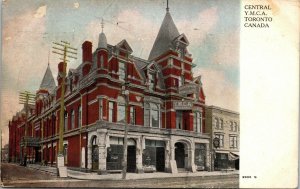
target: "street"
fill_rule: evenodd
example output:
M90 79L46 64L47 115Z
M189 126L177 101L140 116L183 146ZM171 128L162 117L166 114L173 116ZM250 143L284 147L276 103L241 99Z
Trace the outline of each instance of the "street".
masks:
M238 175L221 175L211 176L189 177L185 177L177 178L179 177L161 178L142 179L132 180L81 180L69 178L62 179L43 172L24 167L14 164L2 163L1 168L2 173L1 178L4 186L7 187L93 187L108 188L112 187L117 188L125 188L123 187L132 188L176 188L238 188L239 184Z

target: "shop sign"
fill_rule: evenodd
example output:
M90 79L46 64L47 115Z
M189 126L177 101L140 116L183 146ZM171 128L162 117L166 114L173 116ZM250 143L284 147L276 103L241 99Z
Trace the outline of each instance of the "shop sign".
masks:
M174 101L173 104L173 106L175 110L191 110L193 106L193 102L191 101Z

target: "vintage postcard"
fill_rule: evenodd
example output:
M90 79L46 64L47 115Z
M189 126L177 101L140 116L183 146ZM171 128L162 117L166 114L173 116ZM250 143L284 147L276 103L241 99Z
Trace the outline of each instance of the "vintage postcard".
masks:
M263 0L123 0L2 0L1 122L1 181L3 187L65 187L140 188L268 188L273 187L295 188L298 184L298 139L299 1Z

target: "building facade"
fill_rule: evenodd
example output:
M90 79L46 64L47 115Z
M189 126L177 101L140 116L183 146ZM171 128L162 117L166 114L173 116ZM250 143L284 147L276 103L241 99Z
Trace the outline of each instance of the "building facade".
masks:
M82 44L82 60L77 68L68 70L66 81L63 147L64 145L65 166L72 168L79 168L90 171L96 171L100 174L122 171L122 164L125 124L128 128L127 171L138 173L156 171L175 173L182 170L194 172L205 170L211 170L211 138L205 118L206 112L205 97L200 76L194 77L191 69L195 66L191 55L187 49L189 42L185 34L180 34L168 10L167 11L151 51L148 60L133 56L133 51L127 41L123 40L115 45L109 44L104 33L100 32L98 43L94 49L92 42L86 41ZM24 113L20 112L9 122L9 161L21 161L25 153L32 162L41 162L55 166L58 152L59 115L62 84L63 65L61 61L58 66L57 86L48 65L39 89L36 93L36 103L30 110L27 129L29 134L24 137L25 125ZM23 148L26 141L26 149Z
M211 139L210 145L212 156L212 165L215 170L230 169L239 169L239 153L240 135L239 137L240 130L239 117L239 113L229 110L214 106L208 106L205 111L206 115L205 114L207 128L207 132L210 133ZM213 142L214 138L218 138L220 142L218 147L214 147Z

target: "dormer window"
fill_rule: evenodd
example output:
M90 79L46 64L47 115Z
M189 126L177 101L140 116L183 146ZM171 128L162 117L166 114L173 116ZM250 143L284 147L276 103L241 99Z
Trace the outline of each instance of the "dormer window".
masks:
M153 74L149 74L149 90L152 91L155 89L155 75Z
M119 62L119 80L120 80L124 81L125 79L125 63L121 62Z

